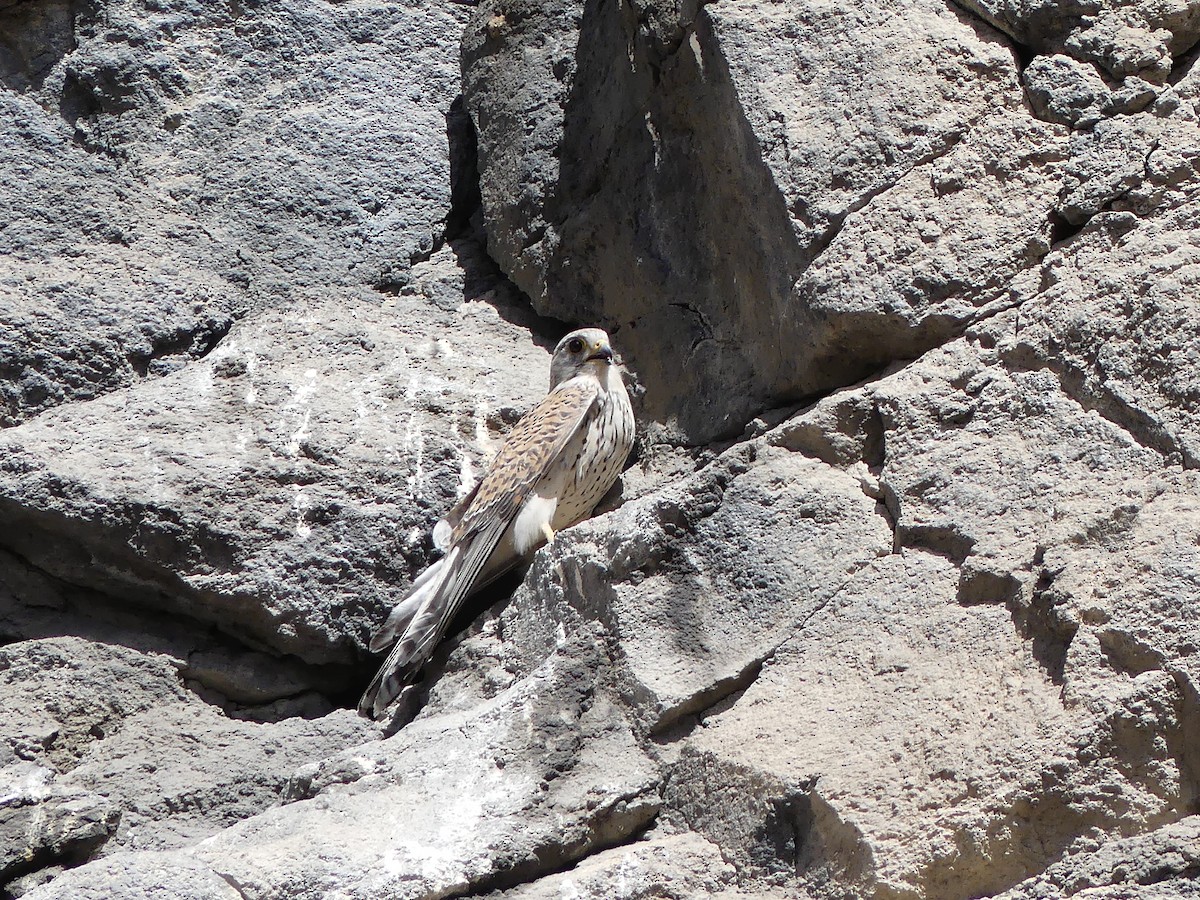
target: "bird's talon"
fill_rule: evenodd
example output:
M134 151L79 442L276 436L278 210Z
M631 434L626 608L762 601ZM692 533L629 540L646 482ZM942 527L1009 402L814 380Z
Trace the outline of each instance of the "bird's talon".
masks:
M546 539L547 543L554 541L555 533L548 523L543 523L541 527L542 532Z

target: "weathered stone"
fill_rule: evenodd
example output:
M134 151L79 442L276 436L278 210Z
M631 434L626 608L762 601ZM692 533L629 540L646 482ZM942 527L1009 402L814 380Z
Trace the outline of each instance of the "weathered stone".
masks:
M44 900L55 898L78 900L153 900L170 896L174 900L240 900L246 896L237 884L219 875L189 854L181 852L163 853L127 853L114 855L79 869L66 871L44 886L29 891L22 896Z
M649 898L695 896L731 898L738 896L733 868L722 859L715 845L695 835L683 834L642 841L596 854L564 874L552 875L499 894L506 900L558 900L565 897L600 900L616 897L638 900Z
M488 303L463 300L465 278L448 246L432 261L415 266L413 293L384 300L345 290L334 298L311 296L240 322L216 352L178 372L88 404L55 410L0 435L0 518L9 526L0 543L61 581L89 586L144 606L211 623L246 644L320 664L352 662L410 569L427 559L426 531L521 411L545 393L549 354L522 327L508 323ZM455 305L446 310L432 304L449 292Z
M880 561L852 582L838 599L837 614L813 623L776 653L756 682L730 711L714 715L687 744L672 776L667 801L682 819L711 837L744 872L781 867L850 885L864 895L963 897L983 895L1049 859L1036 859L1064 819L1052 806L1030 815L1027 798L1043 778L1043 759L1053 755L1069 720L1050 684L1016 634L1006 611L993 607L968 610L955 604L956 569L943 559L907 552ZM979 659L967 647L990 646L995 652ZM1021 830L1013 820L1028 817Z
M73 42L74 6L71 0L53 0L43 3L26 3L21 0L0 0L0 34L4 35L0 43L0 84L13 91L24 91L38 87L60 59L72 49Z
M15 876L63 859L81 861L105 842L116 828L122 814L118 804L97 795L63 790L54 784L55 776L53 770L26 762L19 762L0 767L0 879L7 883Z
M1041 119L1083 129L1095 124L1111 106L1113 94L1092 65L1079 62L1061 53L1049 56L1039 56L1028 65L1022 75L1033 108Z
M0 685L5 709L21 710L20 716L6 716L0 734L0 762L7 764L16 759L47 765L60 772L74 768L92 743L119 730L127 717L164 704L183 702L187 697L169 658L137 652L129 649L69 637L11 644L0 648Z
M1054 240L1052 212L1062 186L1061 170L1068 144L1062 130L1046 126L1021 113L1000 112L974 127L940 158L910 171L859 211L850 214L824 253L798 279L793 294L793 306L812 310L839 348L886 348L887 359L917 355L931 343L944 341L973 320L1011 303L1010 285L1017 276L1038 267Z
M121 849L170 849L185 847L278 804L296 768L372 736L376 731L351 712L344 710L310 721L296 717L269 724L230 720L212 708L196 703L143 712L126 720L117 734L92 746L80 765L59 780L65 787L102 796L121 809L121 823L104 848L105 854Z
M404 282L412 263L428 256L440 238L451 206L446 118L458 89L456 44L463 8L398 2L313 10L305 3L227 6L187 0L115 0L95 6L46 4L43 16L30 15L23 3L6 15L26 19L0 56L0 80L22 94L0 96L0 222L0 251L5 257L0 284L0 426L68 400L89 398L148 376L165 374L210 351L240 315L288 299L295 289Z
M640 732L661 733L744 686L787 637L826 607L855 572L891 550L892 535L877 498L865 492L860 478L779 448L752 445L731 451L690 479L629 502L617 510L563 533L550 549L538 554L524 583L504 609L450 658L447 677L431 691L430 709L464 708L493 695L497 688L546 663L560 642L562 630L600 627L621 650L620 683L623 697Z
M1071 29L1079 26L1085 16L1096 15L1104 5L1104 0L954 0L958 5L983 17L989 22L1009 35L1020 44L1029 45L1042 52L1052 52L1059 48L1066 35Z
M367 898L390 892L410 896L436 896L505 886L562 866L597 849L626 840L653 820L658 808L658 772L638 746L618 704L604 683L608 678L603 646L590 631L581 629L570 634L541 668L469 715L427 716L386 741L359 746L305 774L291 796L303 798L199 843L192 853L245 893L306 895L336 884L346 897Z
M1007 684L1040 685L1039 712L1016 712L1015 719L1041 722L1037 733L1019 739L1014 721L1000 727L1025 763L1010 759L965 778L969 789L948 808L944 839L909 836L894 823L924 820L895 806L895 790L871 790L868 778L892 763L873 757L835 781L829 767L850 765L846 746L871 747L859 729L875 720L906 734L961 735L940 752L979 762L988 756L956 743L979 729L927 723L929 705L919 702L921 726L872 710L890 707L881 680L848 707L850 665L837 656L822 670L817 660L838 644L821 630L831 620L855 635L847 646L889 648L889 641L864 638L854 622L853 584L838 596L836 620L820 616L775 654L746 695L687 744L667 797L669 806L721 844L745 870L788 855L768 852L772 840L796 830L792 850L812 872L833 865L837 882L864 880L873 889L950 897L998 889L1095 829L1139 829L1165 821L1195 803L1197 760L1191 747L1196 693L1187 655L1195 640L1196 615L1166 606L1144 613L1150 597L1194 597L1197 551L1187 523L1196 481L1126 432L1147 433L1138 424L1106 421L1074 398L1073 383L1042 369L997 367L998 360L1016 361L1009 344L1021 338L1033 301L982 326L984 350L962 342L868 389L844 392L782 426L769 440L846 468L871 461L895 522L897 546L929 549L953 562L943 573L871 578L872 565L854 581L887 583L890 598L907 579L923 593L939 582L951 602L1007 602L1026 641L1017 653L992 650L1015 638L1008 613L947 609L963 626L987 616L997 633L986 639L959 638L946 645L989 646L988 659L1020 660ZM885 649L874 673L907 672L939 652ZM794 766L817 746L814 737L844 710L854 731L832 736L827 757ZM1042 306L1048 326L1083 314L1090 292ZM963 664L954 688L965 709L992 708L988 727L998 720L989 689L971 702ZM929 774L885 777L889 784L923 785L912 800L918 809L940 780ZM980 789L988 777L1012 784L1010 811L971 799L1006 795L1005 788ZM1116 357L1129 359L1153 346L1138 333L1114 324L1128 338ZM796 725L803 738L770 751L773 723ZM1101 570L1129 558L1145 560L1154 577ZM1074 594L1094 584L1121 585L1110 602ZM815 664L833 693L823 707L812 677L799 672ZM893 807L871 827L869 797L892 796ZM1043 771L1039 761L1064 743L1073 755ZM862 616L900 629L900 608ZM1169 396L1158 404L1160 414L1185 412L1191 405ZM1003 820L1011 815L1039 837L1031 842ZM1155 395L1152 385L1127 392L1145 402ZM1038 796L1039 820L1028 822L1030 797ZM757 795L741 821L729 812ZM1118 270L1098 257L1090 272ZM924 611L915 622L941 633ZM1004 740L991 738L988 752L1003 752ZM797 670L776 674L795 653ZM1146 619L1166 623L1156 638ZM1053 700L1064 678L1064 708ZM1174 522L1170 536L1153 523ZM769 703L796 704L786 714ZM928 802L945 812L945 798Z
M1120 79L1130 75L1139 74L1159 82L1171 71L1172 55L1168 45L1169 33L1141 22L1139 17L1116 11L1106 11L1099 16L1083 20L1085 24L1068 35L1064 43L1064 48L1078 58L1093 61L1102 66L1112 77ZM1187 40L1194 43L1194 37L1189 35Z
M1076 401L1130 432L1130 442L1143 444L1166 456L1167 461L1195 468L1200 460L1200 325L1192 313L1191 297L1200 269L1189 238L1190 216L1175 210L1144 221L1128 213L1098 216L1081 235L1051 261L1037 284L1031 280L1018 284L1013 292L1023 301L1019 308L979 327L979 340L995 344L1011 368L1043 372L1058 381Z
M1065 49L1079 60L1098 62L1116 79L1135 72L1147 72L1158 80L1171 70L1172 59L1185 53L1200 40L1200 10L1193 2L1161 3L1154 0L975 0L955 0L959 5L980 15L1021 43L1043 53L1056 53Z
M67 633L86 638L92 645L63 654L79 664L78 683L83 684L90 678L110 679L109 673L100 671L94 648L103 647L111 654L127 648L163 663L156 673L178 672L187 687L227 712L243 718L274 720L284 717L279 705L294 707L289 714L300 714L301 705L312 715L321 715L333 708L326 698L320 710L312 710L305 698L337 691L340 685L329 672L248 648L212 629L197 629L194 621L127 605L119 598L56 579L10 553L0 549L0 632L10 639L25 640L52 638ZM150 695L128 710L132 712L176 695L179 687L174 675L166 682L149 684ZM25 678L39 674L39 668L23 662L17 665ZM89 727L104 732L88 713L72 710ZM122 675L116 683L124 685L130 680ZM124 686L114 694L128 695Z
M80 150L46 112L27 98L0 94L0 153L6 161L0 173L0 254L5 258L0 270L0 426L7 426L65 401L91 398L151 374L160 374L212 349L247 305L240 289L201 260L221 251L205 230L111 160Z
M1153 108L1160 115L1103 119L1091 131L1072 135L1070 157L1065 169L1065 187L1055 210L1065 221L1080 226L1100 212L1128 211L1144 218L1164 208L1169 210L1191 190L1197 177L1195 170L1197 126L1195 87L1189 83L1183 89L1164 92Z
M852 12L820 4L648 5L640 16L612 4L483 3L468 26L464 46L465 99L479 130L481 187L490 251L541 312L573 320L598 318L610 324L646 387L646 417L695 442L733 433L761 409L848 381L945 333L936 308L914 310L913 332L889 330L894 310L856 294L840 309L835 278L832 297L792 294L797 279L837 236L845 220L913 172L946 154L980 122L1021 105L1016 69L1008 49L991 33L981 34L941 4L917 0L900 4L863 4ZM1043 226L1022 220L1022 242L1033 241ZM1013 251L1008 238L992 250L1007 262Z
M21 716L7 716L0 730L0 768L6 785L0 805L0 829L12 838L1 842L6 854L0 861L0 878L57 862L75 864L95 854L126 847L163 849L183 846L276 804L296 767L375 733L373 728L346 710L313 722L298 719L262 724L233 720L182 688L178 670L184 667L178 658L73 638L14 643L0 649L0 701L5 709L21 709Z
M477 10L404 0L214 5L193 0L0 1L0 654L0 893L37 898L673 897L958 900L979 896L1186 897L1197 893L1195 814L1200 797L1200 339L1194 302L1200 72L1192 65L1200 8L1194 2L737 2L485 0ZM606 324L630 365L644 441L605 513L559 535L521 572L474 598L383 728L345 711L368 675L364 639L433 551L425 534L544 385L548 346L567 323ZM544 314L540 319L482 251L483 241Z
M1090 898L1150 897L1173 898L1195 897L1200 892L1197 877L1200 865L1200 819L1193 816L1142 835L1104 843L1098 847L1065 857L1037 876L1000 895L1003 900L1026 900L1080 896Z
M1153 529L1131 546L1123 531L1157 502L1178 529L1180 505L1197 490L1189 473L1166 474L1161 455L1130 440L1123 430L1077 404L1055 379L996 366L997 354L962 341L868 388L844 393L787 423L767 439L850 468L873 456L900 550L856 572L831 601L775 652L746 693L689 738L667 784L667 813L715 840L744 875L791 869L877 896L968 897L1003 889L1099 831L1123 833L1159 826L1192 807L1196 790L1194 681L1182 654L1194 641L1195 611L1151 615L1167 623L1153 650L1122 663L1120 649L1145 643L1146 623L1133 594L1094 637L1075 621L1072 584L1095 584L1095 555L1152 559L1157 546L1172 586L1154 595L1193 597L1198 550L1184 532L1164 547ZM861 437L842 448L814 438L855 425ZM868 397L877 419L861 410ZM1061 600L1053 584L1064 577Z

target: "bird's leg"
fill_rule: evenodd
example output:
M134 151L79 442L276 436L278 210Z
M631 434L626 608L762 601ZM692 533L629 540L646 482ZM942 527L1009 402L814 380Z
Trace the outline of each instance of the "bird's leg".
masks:
M555 535L554 531L548 523L543 522L541 526L541 530L546 539L547 543L553 541Z

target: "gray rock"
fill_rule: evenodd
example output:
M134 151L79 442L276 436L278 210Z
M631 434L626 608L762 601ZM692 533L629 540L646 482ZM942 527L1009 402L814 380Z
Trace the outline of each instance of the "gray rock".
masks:
M454 40L465 14L452 4L432 10L415 3L384 3L363 8L334 6L320 15L304 4L229 8L188 0L148 7L138 0L106 4L103 17L78 23L79 47L64 60L61 91L79 117L72 122L83 144L136 163L146 178L169 187L172 202L190 218L219 229L244 266L250 295L288 294L293 288L378 281L384 268L429 255L449 207L446 117L459 86Z
M27 98L0 93L0 152L7 162L0 174L0 248L5 260L0 276L0 424L5 427L65 401L91 398L152 374L160 374L213 348L247 306L241 290L202 260L221 251L202 226L175 210L167 197L106 157L89 154L73 144L61 122Z
M247 894L315 896L332 884L349 897L375 897L383 893L422 897L483 891L528 879L533 873L562 867L595 850L624 841L650 823L658 811L658 773L636 741L615 698L608 688L604 645L583 629L571 634L541 668L469 715L450 713L417 721L387 741L363 745L304 775L305 786L292 795L303 798L205 840L195 847L193 854Z
M350 711L341 710L311 721L296 717L271 724L229 720L212 708L191 703L143 713L126 720L118 734L93 746L78 766L60 780L65 786L102 796L121 809L121 823L104 847L105 854L125 849L156 850L185 847L279 804L296 768L372 736L375 731Z
M478 9L392 1L215 5L186 0L0 3L0 709L0 893L33 898L724 897L805 900L1196 896L1200 739L1200 345L1194 299L1200 84L1196 3L996 2L625 4L485 0ZM364 640L432 551L426 533L545 384L548 345L569 321L608 324L630 365L644 439L604 514L561 534L520 573L477 597L385 726L345 711L370 672Z
M1110 114L1131 114L1141 112L1157 100L1160 91L1158 87L1142 79L1131 76L1125 79L1120 87L1112 95L1104 111Z
M24 639L55 638L65 632L82 637L111 653L125 647L161 661L160 673L179 671L186 686L233 715L244 718L278 719L279 704L297 706L289 714L296 714L306 698L338 690L338 685L328 674L299 662L249 649L211 629L197 629L192 621L125 605L120 598L58 580L8 552L0 550L0 633ZM91 671L98 666L94 649L85 645L80 653L72 649L62 655L80 663L80 683L92 678L109 679L108 673ZM128 711L134 712L179 693L174 675L168 682L149 682L149 694ZM13 665L25 677L41 674L39 668L22 661ZM105 729L89 715L80 716L86 729ZM324 707L312 714L323 714L333 708L323 699ZM122 675L111 688L130 680ZM108 693L127 694L123 688ZM32 643L22 647L42 647Z
M1190 50L1200 38L1200 11L1191 3L1165 4L1149 0L1065 0L955 0L959 5L981 16L1018 42L1042 53L1057 53L1065 50L1080 60L1096 62L1117 78L1143 71L1158 81L1170 71L1173 57L1178 57Z
M709 5L698 10L648 2L640 19L605 6L482 3L464 38L464 97L479 130L481 187L490 251L541 312L567 319L600 319L612 326L644 384L646 417L695 443L735 433L759 410L858 378L890 359L930 345L947 332L937 310L915 310L912 323L864 297L795 295L793 287L808 265L836 239L845 221L907 177L951 151L976 125L1021 103L1016 69L1006 45L937 3L916 0L901 5L864 3L852 13L816 4ZM991 251L1008 260L1012 241ZM998 262L982 252L983 267Z
M1041 52L1053 52L1061 47L1061 43L1072 29L1078 27L1086 17L1095 15L1106 5L1104 0L1014 0L955 0L956 4L982 17L1014 39L1017 43L1030 46Z
M1188 742L1195 713L1194 681L1178 647L1192 647L1195 613L1156 611L1151 617L1167 622L1153 650L1124 663L1120 648L1144 646L1149 635L1144 596L1127 588L1098 633L1074 621L1072 585L1097 583L1096 559L1154 559L1155 529L1132 545L1117 522L1142 520L1157 502L1177 528L1161 566L1172 584L1160 596L1193 596L1197 553L1181 512L1196 493L1194 474L1164 469L1162 456L1077 402L1048 373L999 367L997 353L962 340L877 384L838 396L785 424L766 439L848 468L879 451L874 470L894 524L897 551L854 573L833 600L779 648L728 711L719 706L684 743L667 785L665 815L710 837L744 875L794 870L866 894L889 892L941 897L980 896L1002 889L1096 834L1145 830L1172 821L1195 803L1197 760ZM857 423L866 425L855 442L825 439ZM1052 585L1065 577L1061 601Z
M830 244L797 281L791 298L794 308L810 308L841 347L887 348L888 359L919 355L931 342L946 340L969 323L1012 304L1011 285L1018 276L1038 268L1055 238L1051 212L1063 187L1062 166L1069 149L1062 129L1046 126L1021 113L998 112L971 130L962 140L937 159L912 170L859 211L850 214Z
M347 710L311 722L296 718L264 724L233 720L182 688L178 672L181 660L73 637L15 643L0 649L0 699L5 709L20 709L21 716L7 717L0 731L0 775L4 785L0 808L0 829L6 836L0 874L5 879L53 863L76 864L96 854L128 847L162 849L184 846L278 803L296 767L373 735L374 729Z
M309 678L346 684L346 665L361 658L361 649L409 573L429 559L425 533L519 414L545 393L549 354L530 334L483 301L463 299L466 278L449 246L415 269L412 293L384 300L347 289L335 297L299 296L288 308L268 310L240 322L215 352L180 371L97 401L56 410L0 434L0 519L10 526L4 545L54 578L215 626L242 644L336 668ZM448 310L432 304L448 293L457 296Z
M141 653L126 648L68 637L11 644L0 648L0 689L4 696L4 708L21 710L21 716L6 717L0 737L0 763L22 760L48 766L60 772L74 768L93 742L119 731L125 718L164 704L182 703L188 697L169 658Z
M838 471L795 453L752 445L726 455L689 480L629 503L615 512L577 528L535 561L525 586L500 618L499 628L506 638L501 666L517 673L539 663L559 640L546 621L583 619L600 622L622 650L623 693L641 731L660 733L744 686L785 639L805 622L821 614L856 571L891 551L892 535L877 499L867 494L855 473Z
M162 853L119 853L79 869L68 870L47 884L26 892L22 896L32 898L69 898L73 900L157 900L168 897L178 900L239 900L246 896L237 884L221 876L190 855L182 852Z
M1116 79L1138 74L1156 81L1163 80L1172 68L1172 54L1168 43L1172 34L1164 29L1154 27L1153 14L1142 18L1143 8L1132 14L1127 10L1105 10L1093 19L1085 19L1082 27L1073 30L1067 37L1064 44L1066 50L1077 58L1094 61ZM1189 33L1181 35L1175 46L1189 47L1200 34ZM1190 30L1195 28L1195 22L1189 22ZM1153 6L1146 4L1152 11Z
M1132 897L1194 897L1200 893L1195 874L1200 867L1200 819L1193 816L1144 834L1101 844L1098 848L1071 855L1057 862L1043 873L1024 882L999 896L1007 900L1080 896L1103 898Z
M1129 213L1098 215L1078 237L1048 264L1037 284L1031 279L1014 286L1021 307L979 327L979 340L996 343L1011 367L1050 372L1076 401L1130 432L1130 442L1141 443L1164 455L1167 461L1195 469L1200 456L1197 409L1200 362L1195 349L1200 330L1190 313L1189 286L1197 278L1188 247L1189 216L1181 211L1171 211L1143 220Z
M1049 121L1075 127L1087 127L1096 123L1103 113L1113 108L1113 94L1094 67L1062 54L1036 57L1021 74L1031 102L1038 116Z
M1058 832L1072 821L1051 803L1042 812L1028 805L1031 791L1044 797L1043 768L1071 724L1057 702L1057 688L1044 676L1003 608L964 609L955 602L956 568L934 556L906 552L881 559L843 592L836 614L815 622L782 647L732 709L716 714L689 740L672 774L667 801L676 816L711 837L743 873L802 871L865 895L909 892L918 896L982 896L1054 857L1053 841L1074 836ZM966 648L987 645L998 651L980 658Z
M1200 96L1200 84L1191 72L1174 85L1161 91L1149 109L1150 115L1116 117L1100 121L1090 132L1073 134L1063 193L1056 210L1066 221L1079 226L1101 211L1129 211L1142 218L1181 204L1190 191L1196 178L1194 163L1197 128L1197 101Z
M402 284L414 261L429 257L451 208L446 118L458 89L457 34L465 13L453 4L433 10L416 3L383 3L360 8L335 5L319 15L304 4L221 6L187 0L158 3L116 0L70 13L51 3L43 17L13 9L15 35L0 60L0 79L13 90L0 97L0 151L7 162L0 179L0 251L6 258L0 287L0 425L8 425L66 400L87 399L152 375L165 374L210 351L241 315L290 298L293 289Z
M506 900L557 900L564 897L601 899L616 897L638 900L663 897L738 897L733 868L722 859L715 845L694 834L680 834L652 839L595 854L566 873L549 876L499 894Z
M63 790L54 784L54 771L28 762L16 762L0 768L0 878L6 882L23 873L41 868L57 860L83 860L112 835L120 819L121 812L117 804L99 796Z

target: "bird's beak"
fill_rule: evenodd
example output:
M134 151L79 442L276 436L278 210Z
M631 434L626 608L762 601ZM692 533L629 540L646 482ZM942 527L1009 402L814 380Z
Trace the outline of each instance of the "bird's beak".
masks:
M603 360L607 363L611 364L614 359L614 354L611 348L604 341L598 341L592 344L591 352L587 358L588 361L595 360Z

